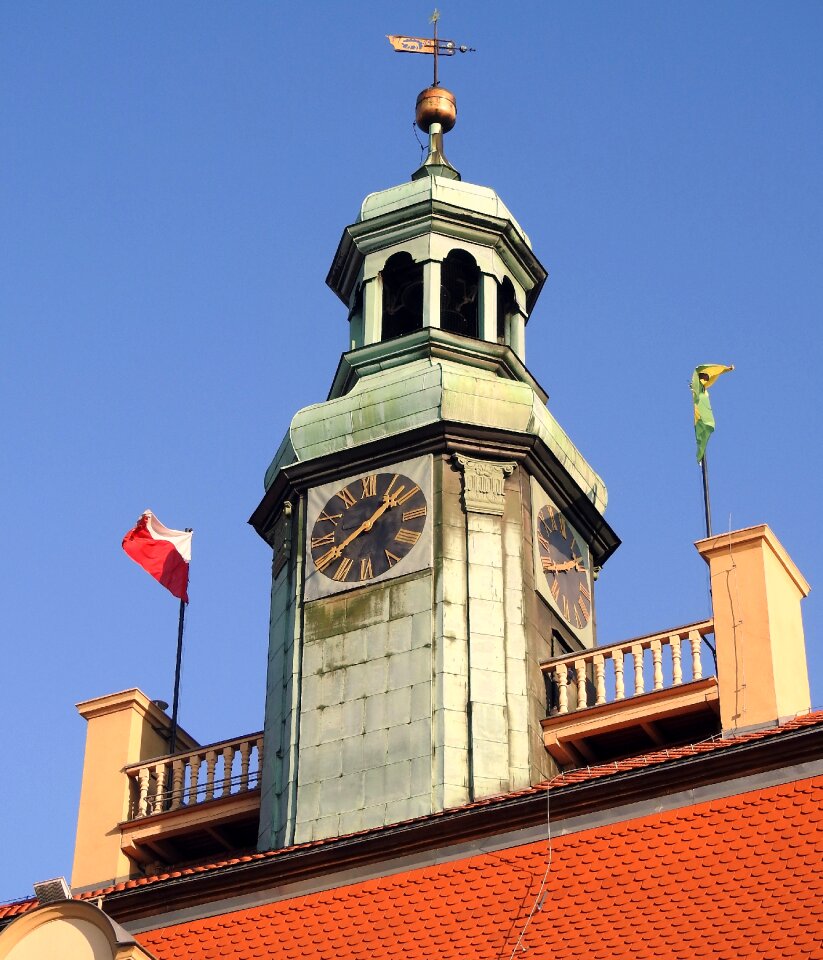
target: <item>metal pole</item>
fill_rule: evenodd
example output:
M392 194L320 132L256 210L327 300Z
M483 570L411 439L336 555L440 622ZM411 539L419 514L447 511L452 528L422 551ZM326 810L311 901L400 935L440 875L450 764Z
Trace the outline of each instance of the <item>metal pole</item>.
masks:
M434 79L433 86L438 86L438 39L437 35L438 19L437 12L435 11L433 39L434 41L433 45L434 47L433 53L434 61Z
M708 475L707 458L705 449L701 463L702 472L704 503L706 526L706 536L711 538L712 534L711 511Z
M712 537L711 511L706 451L704 449L704 454L701 462L702 472L704 503L706 526L706 537ZM703 641L709 649L714 660L715 672L717 672L717 658L715 646L704 636ZM710 603L713 607L712 589L710 576L708 586L709 591Z
M180 603L177 644L175 676L174 685L172 716L170 735L169 753L174 755L176 748L178 721L179 692L182 656L185 605L185 601L181 599Z

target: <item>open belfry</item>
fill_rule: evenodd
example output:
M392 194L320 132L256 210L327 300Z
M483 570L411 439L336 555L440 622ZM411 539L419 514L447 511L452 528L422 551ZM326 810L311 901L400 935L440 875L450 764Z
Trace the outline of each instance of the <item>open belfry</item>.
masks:
M607 486L551 413L548 395L535 377L549 371L544 357L527 367L527 331L547 275L524 230L494 190L465 181L447 158L444 139L456 124L456 97L441 85L436 81L416 98L416 122L428 138L427 156L406 182L367 196L339 241L326 281L339 299L340 360L326 400L297 411L265 475L264 494L249 521L273 555L267 683L262 729L207 745L172 724L164 708L136 688L79 703L88 728L72 878L35 884L35 897L0 906L0 960L152 958L437 957L681 958L822 957L823 714L811 711L801 606L809 585L766 524L707 537L695 545L710 574L713 616L619 641L597 635L597 578L620 542L606 519ZM397 49L451 56L460 47L435 38L390 37Z

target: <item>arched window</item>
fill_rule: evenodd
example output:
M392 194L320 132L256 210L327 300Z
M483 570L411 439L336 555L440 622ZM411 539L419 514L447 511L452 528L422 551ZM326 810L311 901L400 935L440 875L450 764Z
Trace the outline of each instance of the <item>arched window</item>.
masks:
M382 272L383 300L381 339L384 341L407 334L422 328L423 314L423 264L416 264L408 252L393 254L387 261Z
M508 323L509 319L518 311L518 307L512 282L508 277L504 277L503 282L498 285L497 300L497 343L504 344L510 341L510 333Z
M441 329L475 338L479 337L478 316L478 289L480 274L474 258L465 251L457 249L450 252L442 264L441 273Z

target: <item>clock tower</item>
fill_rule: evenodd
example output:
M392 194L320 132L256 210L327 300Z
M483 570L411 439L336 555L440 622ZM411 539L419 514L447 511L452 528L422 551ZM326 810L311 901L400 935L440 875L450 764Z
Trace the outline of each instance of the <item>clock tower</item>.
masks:
M429 136L429 155L408 182L367 196L356 219L343 233L326 281L347 309L348 340L326 400L297 412L265 476L265 495L250 521L274 552L259 846L268 849L393 824L542 781L552 773L540 722L553 707L539 665L547 657L592 646L596 635L594 579L619 542L604 518L606 487L547 409L548 396L526 366L525 328L547 275L522 228L493 190L464 182L445 156L442 137L455 124L456 108L453 94L436 85L418 96L417 123Z

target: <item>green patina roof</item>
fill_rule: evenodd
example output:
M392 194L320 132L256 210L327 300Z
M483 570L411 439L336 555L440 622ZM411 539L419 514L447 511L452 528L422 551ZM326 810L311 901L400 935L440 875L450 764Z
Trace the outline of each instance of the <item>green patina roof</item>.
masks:
M527 245L531 248L529 238L506 206L493 189L461 181L434 176L408 182L370 194L363 200L357 222L361 222L428 200L436 200L457 207L510 221Z
M442 420L503 429L536 436L543 440L582 492L601 513L605 511L607 494L604 482L590 466L549 411L533 387L527 383L501 377L493 371L469 366L453 360L430 356L373 373L358 380L346 394L302 409L293 418L289 431L266 475L265 484L267 489L281 468L293 463L333 454Z

